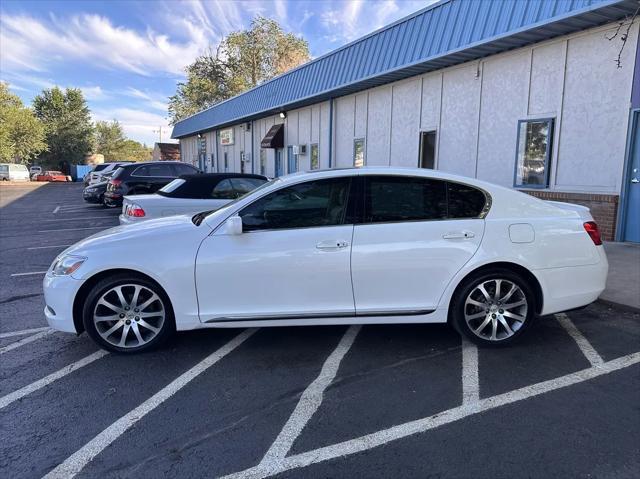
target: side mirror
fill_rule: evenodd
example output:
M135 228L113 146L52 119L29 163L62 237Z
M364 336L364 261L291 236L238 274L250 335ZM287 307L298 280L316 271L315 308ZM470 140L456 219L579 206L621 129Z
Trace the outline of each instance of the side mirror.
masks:
M236 215L228 218L225 223L225 229L227 234L232 235L239 235L243 233L243 225L242 218Z

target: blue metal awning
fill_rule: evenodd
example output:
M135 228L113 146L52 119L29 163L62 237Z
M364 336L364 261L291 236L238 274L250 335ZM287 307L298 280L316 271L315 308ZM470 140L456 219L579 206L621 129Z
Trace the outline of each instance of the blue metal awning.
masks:
M547 39L617 20L634 12L638 5L638 0L497 0L493 1L443 0L394 23L223 102L176 123L171 138L179 138L308 105L423 73L435 70Z

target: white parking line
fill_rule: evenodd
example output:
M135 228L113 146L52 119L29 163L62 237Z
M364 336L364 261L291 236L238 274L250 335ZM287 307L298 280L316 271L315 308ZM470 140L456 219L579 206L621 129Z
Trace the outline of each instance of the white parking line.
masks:
M353 344L356 337L361 329L361 325L349 327L335 349L326 360L318 376L304 391L295 409L279 434L263 458L258 467L266 472L277 469L279 463L285 458L293 444L322 402L326 388L333 382L342 360Z
M28 272L18 273L14 273L9 276L13 277L16 277L34 275L39 275L46 274L47 271L36 271L34 272Z
M382 445L458 421L462 419L506 405L511 404L566 387L584 382L616 371L640 363L640 353L634 353L589 368L554 379L527 386L513 391L483 399L473 406L462 405L436 414L431 416L409 422L350 440L287 457L279 464L278 468L267 473L259 465L225 477L263 478L282 473L286 471L305 467L314 464L351 455L375 448Z
M48 328L45 330L23 339L12 343L4 347L0 348L0 354L3 354L40 339L45 336L50 334L54 331Z
M26 330L14 331L10 332L0 333L0 339L1 339L35 333L49 329L49 327L39 327L41 328L24 329Z
M101 216L97 216L85 217L80 216L72 218L61 218L45 220L41 220L40 222L54 222L69 221L92 220L117 220L118 216L116 215L106 215Z
M562 326L574 340L577 344L579 348L592 366L596 366L602 364L604 360L577 328L567 315L563 313L554 314Z
M59 205L53 210L53 214L55 214L60 210L61 206Z
M19 389L0 398L0 409L4 408L15 401L20 399L28 395L79 369L103 357L109 353L105 351L100 350L80 360L68 365L61 369L41 379Z
M105 229L111 226L109 225L105 225L101 226L86 227L74 228L57 229L47 230L42 230L36 231L39 233L62 232L67 231L76 231L94 229Z
M462 336L462 379L463 401L463 405L468 405L479 402L479 378L478 355L478 351L477 346Z
M31 247L25 248L28 250L48 249L49 248L65 248L71 246L71 244L66 244L68 245L53 245L43 246Z
M256 332L256 329L247 329L183 374L178 377L158 392L105 429L84 446L47 474L43 479L61 478L70 479L76 475L97 455L146 415L171 397L193 380L235 349Z

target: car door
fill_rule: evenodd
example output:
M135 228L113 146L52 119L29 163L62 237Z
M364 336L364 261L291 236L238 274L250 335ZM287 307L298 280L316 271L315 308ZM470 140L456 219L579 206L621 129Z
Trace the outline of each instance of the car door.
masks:
M285 319L327 316L354 316L354 306L350 270L350 259L353 225L346 213L351 181L349 177L314 180L288 186L259 198L238 213L243 223L243 234L229 235L220 227L201 244L196 261L196 281L201 320L206 322L245 319Z
M355 226L352 250L352 273L356 311L357 315L378 314L424 314L435 309L448 282L477 251L484 232L483 210L486 200L484 193L474 188L429 178L387 175L364 175L363 221Z
M155 192L173 180L176 176L171 164L165 164L158 163L154 164L150 164L149 167L149 192Z

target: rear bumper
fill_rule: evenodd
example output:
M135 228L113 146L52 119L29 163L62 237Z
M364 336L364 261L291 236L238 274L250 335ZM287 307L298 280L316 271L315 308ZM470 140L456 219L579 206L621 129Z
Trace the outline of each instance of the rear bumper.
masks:
M104 193L104 203L108 206L114 207L118 206L122 206L123 199L123 195L118 193L108 192L108 191Z
M585 306L595 301L605 289L608 271L608 262L603 247L599 245L600 261L596 264L571 267L542 269L533 271L541 283L544 299L542 314L545 315L578 308Z
M91 203L102 203L102 199L103 195L102 193L83 193L83 199L88 202Z

